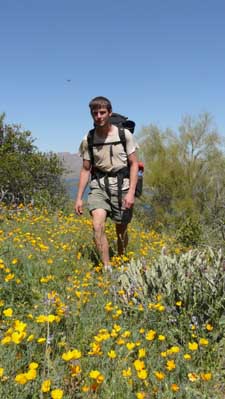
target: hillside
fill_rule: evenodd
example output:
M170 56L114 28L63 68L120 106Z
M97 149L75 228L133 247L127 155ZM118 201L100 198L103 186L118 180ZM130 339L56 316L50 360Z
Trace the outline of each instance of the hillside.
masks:
M79 175L81 164L81 159L79 155L79 154L74 153L74 154L67 152L59 152L61 153L57 153L57 155L63 163L64 167L68 170L67 171L64 175L65 178L68 179L67 178L71 179L79 177Z
M1 215L0 234L0 298L1 308L0 371L0 398L11 399L151 399L224 399L224 354L225 350L224 329L224 251L209 247L190 249L180 247L174 238L144 227L139 217L133 219L129 234L129 245L127 253L119 257L116 250L116 238L114 223L107 221L107 235L110 239L112 273L104 271L94 246L92 226L88 212L81 217L60 210L56 212L25 207L13 212L6 207ZM163 255L163 248L169 252Z

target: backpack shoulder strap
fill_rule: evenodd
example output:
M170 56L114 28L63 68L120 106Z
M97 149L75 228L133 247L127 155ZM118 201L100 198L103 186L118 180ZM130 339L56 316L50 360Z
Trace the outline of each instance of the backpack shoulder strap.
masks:
M118 127L120 140L124 148L125 153L126 151L126 144L125 129L122 127L120 126Z
M94 139L94 135L95 129L91 129L88 133L87 137L88 149L90 156L90 160L92 165L94 165L94 156L93 151Z

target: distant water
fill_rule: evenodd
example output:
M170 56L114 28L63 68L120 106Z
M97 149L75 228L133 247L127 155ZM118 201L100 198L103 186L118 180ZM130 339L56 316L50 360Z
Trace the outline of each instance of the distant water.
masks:
M75 199L76 198L77 190L79 179L77 178L72 178L70 179L65 179L66 187L68 191L69 195L71 199ZM85 199L86 201L88 194L88 188L87 188L84 194L83 199Z

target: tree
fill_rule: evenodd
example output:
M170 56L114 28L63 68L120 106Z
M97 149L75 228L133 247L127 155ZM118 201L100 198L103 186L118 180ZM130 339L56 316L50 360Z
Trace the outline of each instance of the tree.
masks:
M4 125L4 113L0 117L0 161L1 165L0 172L0 200L7 204L12 204L17 205L21 203L26 204L33 202L40 205L47 205L62 206L66 198L66 192L61 178L64 170L56 154L51 153L47 154L38 151L33 139L30 131L22 131L20 126L16 125Z
M225 217L225 160L222 140L213 125L213 119L208 113L204 113L195 118L188 115L184 117L177 133L167 130L163 132L155 126L151 125L143 129L139 134L141 151L145 164L145 180L146 192L151 193L151 197L147 195L147 201L151 201L156 211L158 221L167 226L172 226L176 229L188 220L188 226L192 223L212 223L215 218L215 214L221 220L221 213L223 208Z

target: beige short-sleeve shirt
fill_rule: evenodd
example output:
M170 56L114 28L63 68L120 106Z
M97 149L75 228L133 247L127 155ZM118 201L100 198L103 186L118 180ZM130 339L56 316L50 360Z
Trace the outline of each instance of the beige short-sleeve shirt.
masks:
M113 131L106 138L99 136L95 131L94 136L94 144L99 144L103 143L103 145L94 146L93 149L94 163L97 168L105 172L115 172L126 166L127 166L127 156L135 152L138 147L133 135L129 130L125 129L126 149L126 153L124 150L123 144L121 143L114 145L104 145L104 143L108 143L120 141L119 133L118 129L115 125ZM79 150L79 152L82 158L86 160L90 160L90 155L88 150L87 135L83 138ZM117 178L109 177L109 184L111 190L117 190ZM124 190L129 188L129 179L124 179L123 187L122 189ZM95 180L91 180L91 188L97 187L99 183ZM104 188L104 178L100 179L100 183Z

